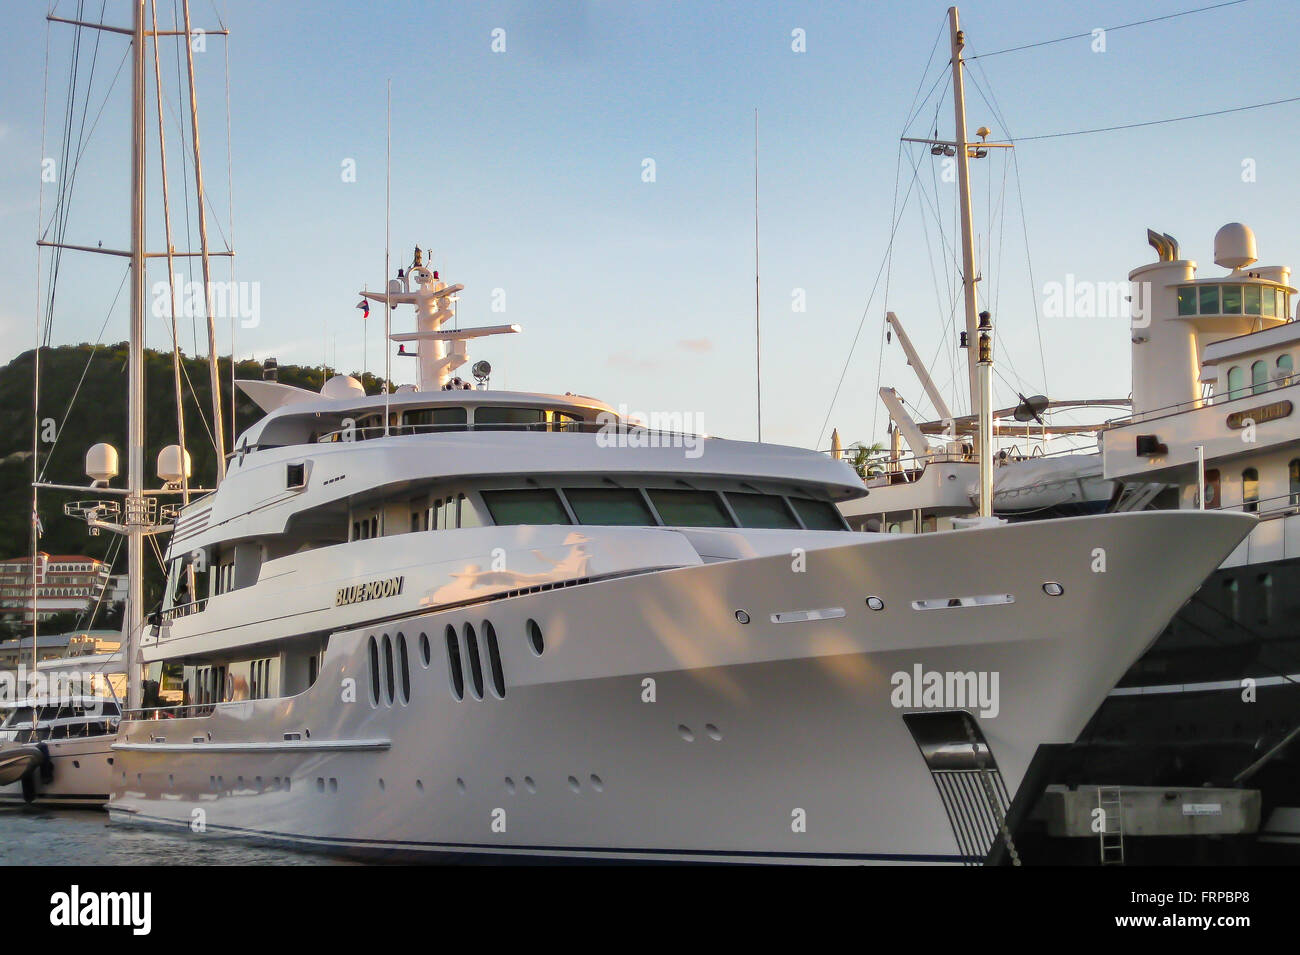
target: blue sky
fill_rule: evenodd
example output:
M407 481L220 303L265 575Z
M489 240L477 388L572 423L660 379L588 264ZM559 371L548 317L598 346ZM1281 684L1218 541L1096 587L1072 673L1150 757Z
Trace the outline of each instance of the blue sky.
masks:
M709 434L754 436L753 109L761 112L764 439L824 448L822 425L888 243L902 127L945 19L946 3L316 2L215 2L230 37L234 222L237 279L259 283L259 325L238 331L236 355L360 369L365 328L369 370L382 370L382 311L362 326L356 292L384 281L384 87L393 81L393 245L395 262L417 244L431 249L445 279L466 284L459 306L463 324L521 323L523 335L471 343L471 356L493 362L495 387L590 394L637 411L692 411ZM1060 398L1128 394L1128 337L1123 319L1033 319L1033 304L1049 281L1117 281L1151 258L1145 228L1172 233L1209 273L1214 230L1235 219L1255 227L1264 263L1287 263L1297 242L1297 103L1274 108L1123 132L1025 142L1017 148L1020 190L998 155L975 165L974 188L986 295L996 304L1004 401L1020 386ZM1002 129L975 88L968 89L969 125L1019 137L1184 115L1300 95L1291 31L1300 7L1292 0L1255 1L1109 34L1102 53L1087 38L980 60L972 78L993 95L1011 129ZM45 3L12 4L0 43L0 361L30 346L34 333L41 157L56 154L73 28L50 26L49 119L42 149ZM848 440L879 438L886 418L874 408L877 377L924 405L896 343L879 352L885 307L900 313L944 391L952 390L952 340L945 332L952 269L914 192L896 237L887 298L878 290L829 420ZM104 99L126 41L102 38L91 101L107 103L80 164L67 241L118 247L127 243L127 73ZM961 6L971 53L988 52L1201 6L1191 0L1095 3L976 1ZM63 260L52 337L69 342L126 337L126 294L109 310L124 270L116 258L69 254ZM228 234L223 41L214 37L196 58L213 242ZM174 50L163 43L175 244L186 244ZM930 182L929 155L922 172L951 233L954 187ZM163 248L160 205L153 191L150 248ZM214 4L193 0L195 25L215 25ZM107 22L127 23L130 4L107 0ZM164 326L151 318L149 344L167 347ZM951 134L950 100L938 113L940 135ZM944 37L925 86L948 60ZM491 311L493 289L505 290L506 313ZM505 29L506 52L490 49L495 28ZM170 25L173 0L159 0L160 23ZM415 368L395 359L395 378L410 380ZM794 29L805 31L806 53L791 50ZM655 182L642 181L644 159L655 160ZM1255 182L1242 181L1245 159L1255 160ZM77 3L60 0L57 13L75 17ZM341 176L344 161L355 160L356 182ZM85 2L86 17L98 20L101 2ZM410 328L409 316L395 312L394 330ZM1025 269L1027 232L1035 282ZM802 289L807 311L791 308Z

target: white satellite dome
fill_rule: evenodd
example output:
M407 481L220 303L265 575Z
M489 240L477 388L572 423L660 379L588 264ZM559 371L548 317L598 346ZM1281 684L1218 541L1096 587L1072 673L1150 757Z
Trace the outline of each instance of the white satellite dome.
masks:
M85 465L86 474L95 481L108 482L119 474L119 453L112 445L105 443L99 443L92 446L86 454Z
M1214 262L1224 268L1235 269L1245 268L1258 260L1256 241L1253 231L1243 223L1232 222L1219 229L1214 240Z
M414 384L404 384L396 387L394 393L403 394L410 393L414 393L418 391L418 387Z
M325 382L320 392L323 397L331 399L338 399L354 397L365 397L365 392L363 386L355 377L348 375L336 375Z
M173 444L165 447L160 451L157 460L157 472L160 479L168 484L180 484L183 479L187 479L192 475L191 456L178 445Z

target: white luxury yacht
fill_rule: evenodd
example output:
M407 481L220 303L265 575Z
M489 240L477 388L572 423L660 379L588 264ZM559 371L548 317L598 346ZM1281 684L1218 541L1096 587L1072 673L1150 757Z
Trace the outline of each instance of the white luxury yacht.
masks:
M1254 526L1250 516L1201 513L1126 514L905 536L849 532L835 505L866 493L850 466L813 451L643 430L592 398L458 388L465 338L517 328L441 331L449 289L418 261L390 289L390 302L416 304L419 330L392 338L420 342L421 388L368 397L352 379L333 378L320 395L273 382L240 383L269 413L239 438L221 487L181 512L169 546L170 593L139 648L151 678L184 688L184 705L124 714L110 808L115 819L283 839L336 851L675 860L978 861L988 853L1039 743L1072 741L1107 691L1202 579ZM1186 557L1153 580L1145 571L1172 548Z
M133 0L131 246L131 309L125 486L114 486L117 453L92 447L87 469L104 500L70 503L64 510L127 539L128 581L124 634L128 697L113 752L111 819L276 840L347 853L622 860L975 862L1014 852L1008 821L1040 744L1072 742L1109 689L1208 573L1252 530L1253 515L1193 511L1105 515L907 535L849 531L836 506L867 494L850 466L814 451L645 430L590 397L468 389L451 375L466 362L466 340L519 328L448 329L450 288L417 258L372 299L416 306L416 330L390 336L418 348L418 388L370 397L350 378L332 378L318 394L267 380L242 383L267 415L238 436L210 494L188 488L184 434L159 456L163 489L145 488L144 354L147 257L145 221L147 40L144 0ZM164 605L146 622L142 581L148 536L170 532ZM213 387L213 444L224 452L220 392ZM981 434L992 421L982 401Z

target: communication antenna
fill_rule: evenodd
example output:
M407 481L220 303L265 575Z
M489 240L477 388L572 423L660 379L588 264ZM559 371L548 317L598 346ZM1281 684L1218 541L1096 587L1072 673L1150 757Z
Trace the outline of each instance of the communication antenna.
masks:
M754 247L755 269L755 326L756 348L756 389L757 435L758 442L762 441L761 370L760 278L759 207L759 149L758 126L758 109L755 107L754 116Z
M386 129L386 190L385 265L384 274L386 283L390 281L391 205L391 76L387 83ZM384 402L384 434L386 438L389 433L389 419L391 368L391 287L386 284L385 304L385 379L383 384Z

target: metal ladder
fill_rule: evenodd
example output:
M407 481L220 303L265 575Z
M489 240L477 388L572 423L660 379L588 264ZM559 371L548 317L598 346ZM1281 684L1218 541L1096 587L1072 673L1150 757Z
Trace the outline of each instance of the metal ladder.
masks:
M1125 861L1122 795L1122 788L1117 786L1099 786L1097 792L1097 804L1103 815L1103 826L1099 833L1100 865L1123 865Z

